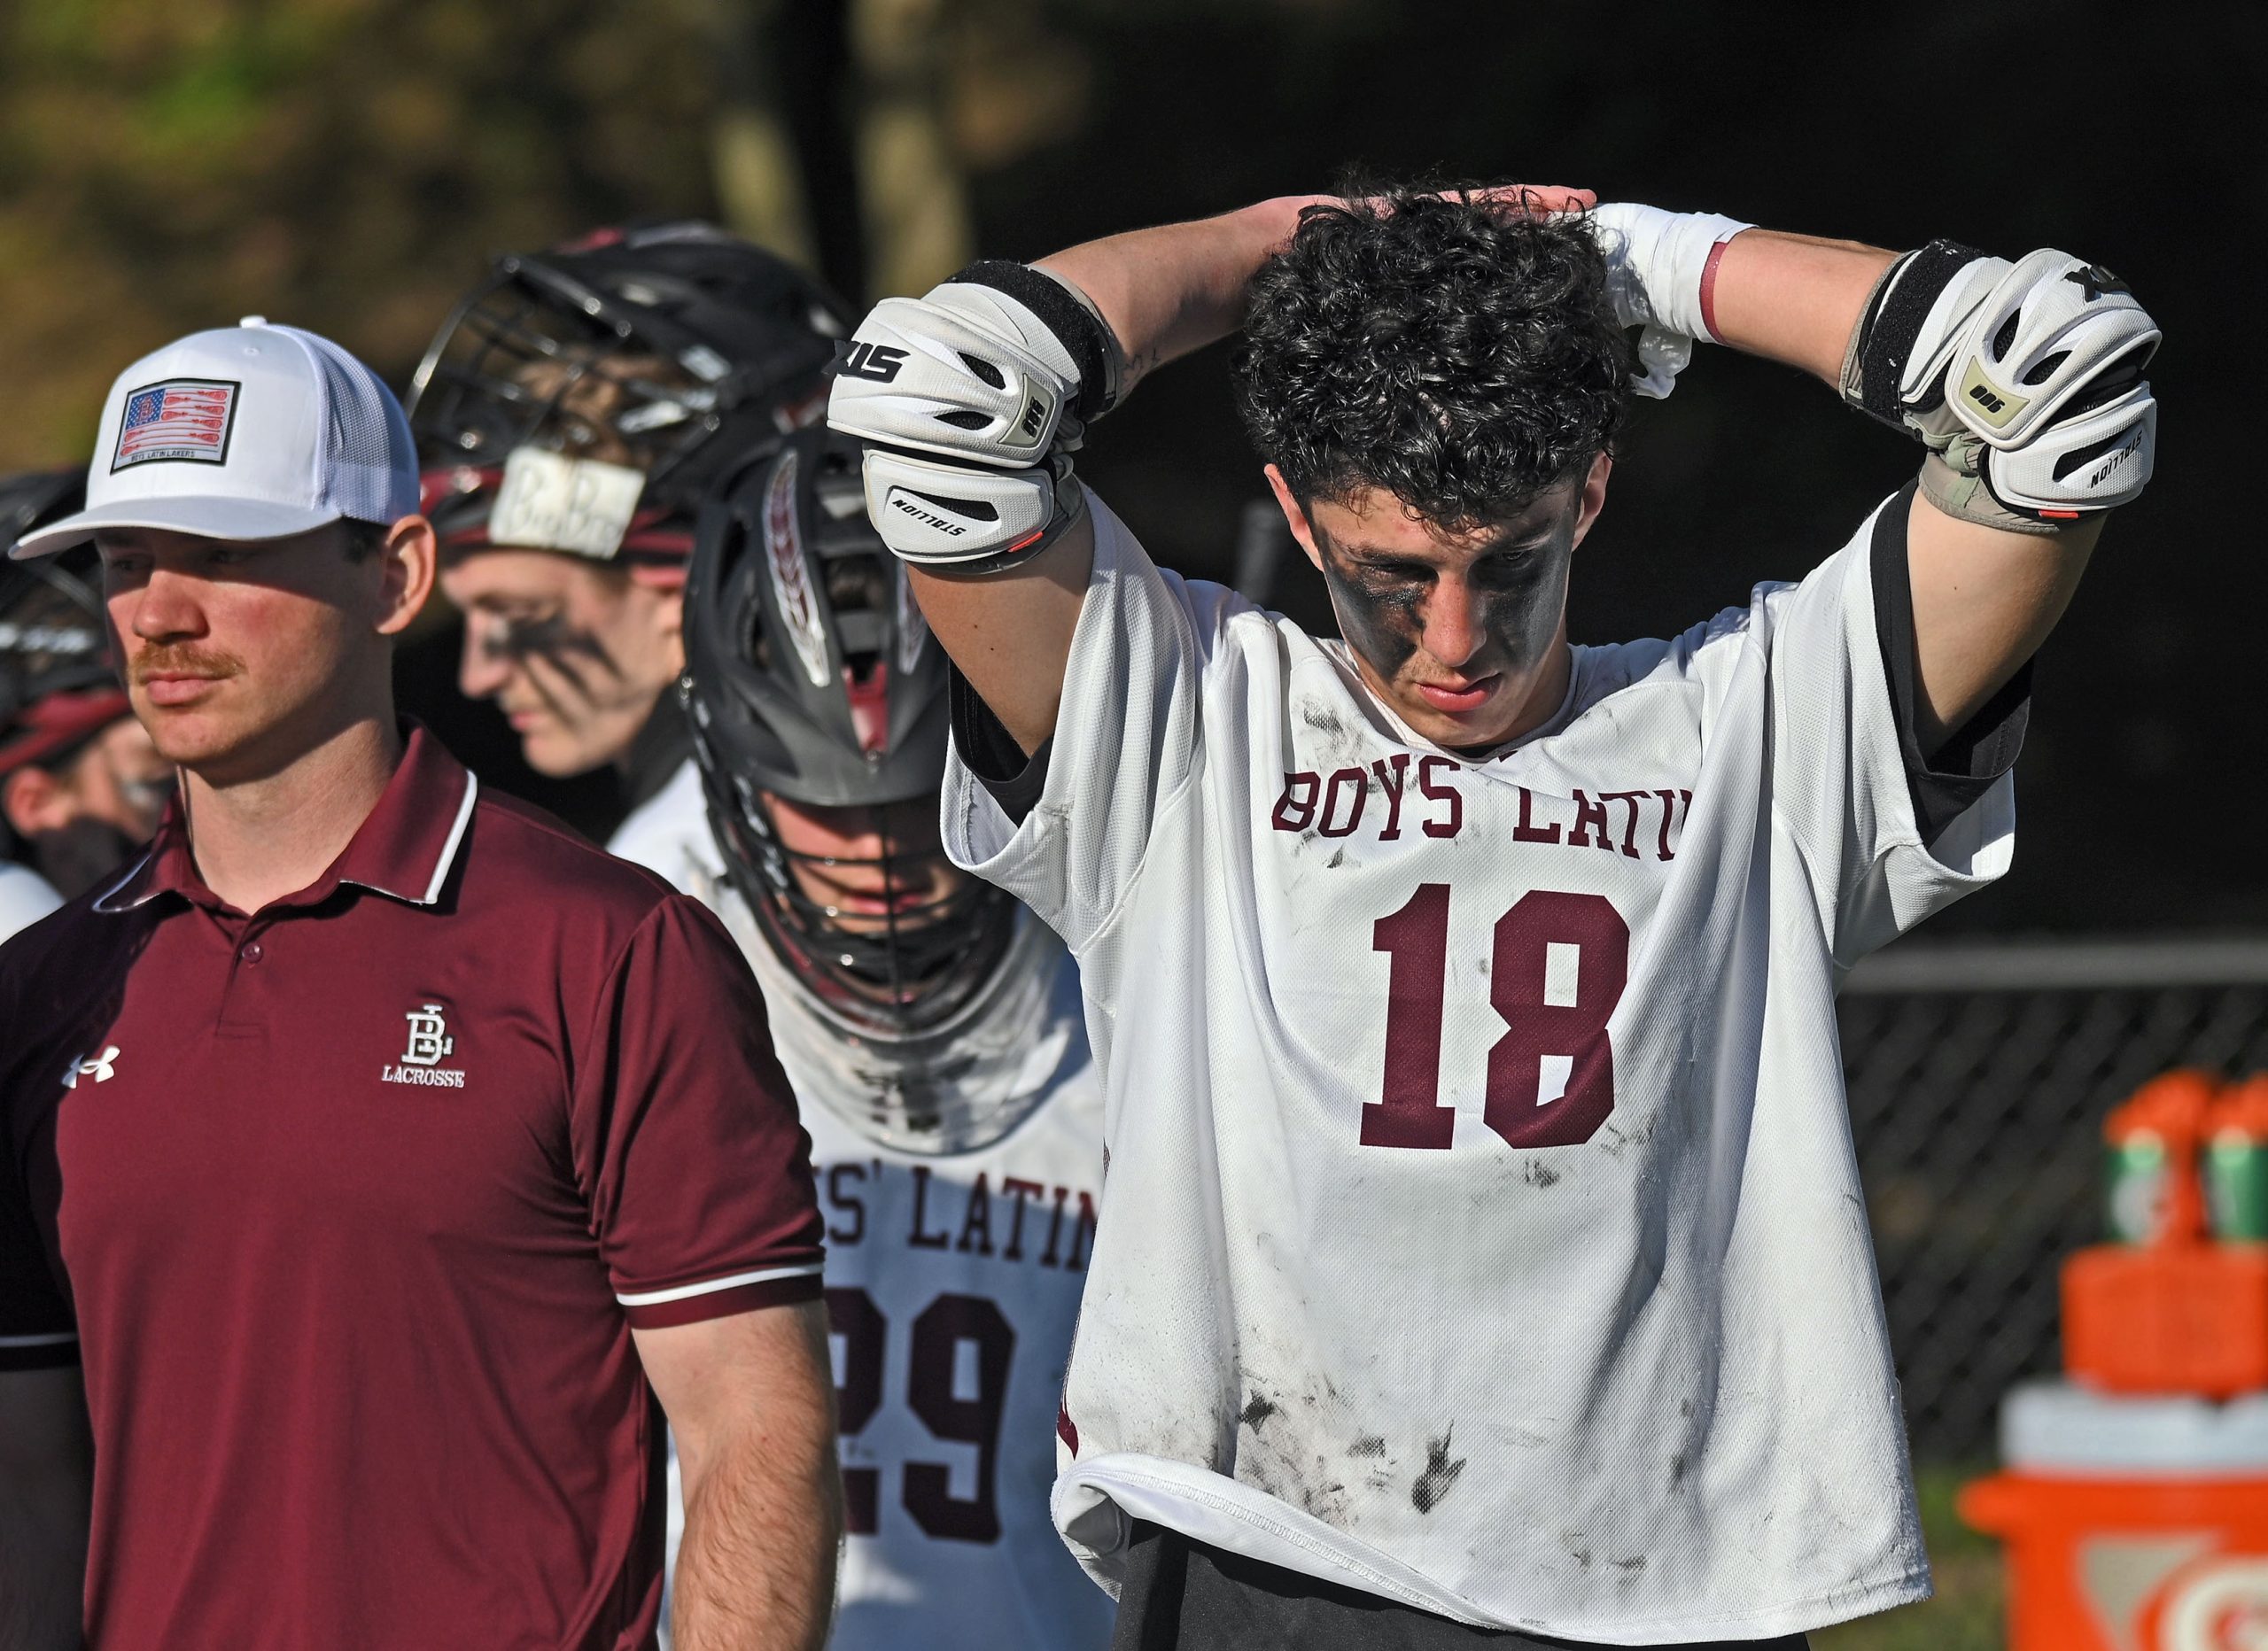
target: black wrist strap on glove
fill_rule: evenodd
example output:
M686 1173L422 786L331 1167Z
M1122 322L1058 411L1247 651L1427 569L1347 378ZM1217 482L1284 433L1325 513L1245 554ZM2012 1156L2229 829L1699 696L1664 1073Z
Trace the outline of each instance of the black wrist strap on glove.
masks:
M1985 253L1951 240L1938 239L1893 261L1876 286L1851 345L1841 380L1845 399L1870 415L1909 435L1915 433L1901 401L1901 386L1918 334L1938 297L1960 271Z
M1079 398L1069 411L1084 424L1091 423L1112 407L1116 377L1111 365L1119 347L1101 321L1061 283L1031 266L1007 260L988 260L974 263L951 277L951 282L988 286L1021 303L1056 335L1076 364L1079 374Z

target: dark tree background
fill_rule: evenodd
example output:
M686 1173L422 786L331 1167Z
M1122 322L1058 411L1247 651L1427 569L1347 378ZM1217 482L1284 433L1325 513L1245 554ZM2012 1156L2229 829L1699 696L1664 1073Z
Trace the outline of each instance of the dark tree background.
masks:
M817 262L846 284L913 284L945 273L965 248L1028 258L1102 232L1329 187L1344 167L1588 185L1614 196L1905 248L1942 234L2008 255L2055 244L2127 276L2169 335L2152 375L2164 407L2158 481L2111 529L2075 608L2041 658L2034 730L2018 775L2023 830L2015 873L1934 929L2255 928L2268 923L2254 788L2264 752L2256 639L2268 580L2248 525L2259 431L2248 311L2261 302L2268 147L2253 100L2268 59L2256 9L2017 3L1912 8L1196 0L524 0L494 8L432 1L38 0L0 13L0 350L15 384L0 461L59 462L83 453L105 385L122 363L178 332L256 310L329 331L398 377L484 256L627 215L719 214ZM1584 640L1672 631L1817 562L1914 469L1917 451L1786 371L1708 349L1668 402L1642 407L1601 524L1579 558L1573 632ZM1241 506L1264 491L1233 420L1219 350L1157 376L1102 433L1084 469L1166 562L1224 577ZM494 724L450 702L445 630L405 658L406 687L496 779L526 786ZM1330 622L1304 566L1285 570L1276 600L1317 628ZM546 796L583 818L604 811L604 781Z

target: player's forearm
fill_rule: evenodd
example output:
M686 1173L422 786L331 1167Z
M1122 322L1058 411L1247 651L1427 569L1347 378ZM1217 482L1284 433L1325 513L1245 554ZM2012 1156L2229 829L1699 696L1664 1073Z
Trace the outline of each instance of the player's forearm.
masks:
M1122 394L1149 370L1232 333L1242 322L1247 285L1269 254L1285 244L1297 227L1301 208L1329 197L1278 198L1216 217L1119 234L1076 246L1038 261L1076 284L1089 297L1118 338L1127 359L1127 377Z
M1875 285L1896 254L1860 244L1814 238L1751 228L1726 242L1712 283L1710 317L1721 341L1733 347L1801 368L1831 384L1837 383L1847 347Z
M815 1651L827 1639L832 1608L837 1551L842 1535L840 1477L831 1445L767 1437L759 1432L699 1456L680 1446L686 1473L686 1527L675 1577L672 1639L678 1651Z

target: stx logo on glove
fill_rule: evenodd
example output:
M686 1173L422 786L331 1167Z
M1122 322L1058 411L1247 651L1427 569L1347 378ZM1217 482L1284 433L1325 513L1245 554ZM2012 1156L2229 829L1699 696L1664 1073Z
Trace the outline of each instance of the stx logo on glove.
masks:
M835 371L843 376L884 383L893 382L908 353L905 349L874 345L863 341L847 341L839 345Z

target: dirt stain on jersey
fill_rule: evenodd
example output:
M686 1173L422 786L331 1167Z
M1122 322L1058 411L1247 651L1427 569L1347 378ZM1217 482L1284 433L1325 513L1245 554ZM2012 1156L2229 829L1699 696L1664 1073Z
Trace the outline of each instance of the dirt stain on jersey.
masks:
M1649 1117L1635 1129L1627 1130L1611 1119L1602 1125L1597 1140L1611 1157L1619 1157L1624 1149L1630 1146L1644 1146L1652 1140L1659 1121L1659 1114Z
M1523 1179L1529 1184L1542 1189L1548 1189L1557 1184L1562 1178L1564 1172L1553 1169L1532 1159L1526 1165Z
M1324 772L1348 768L1365 769L1368 744L1362 731L1349 725L1333 708L1309 700L1301 702L1300 720L1312 733L1313 759Z
M1412 1485L1411 1502L1420 1514L1429 1514L1449 1494L1467 1464L1467 1459L1460 1458L1452 1462L1449 1455L1454 1427L1439 1438L1428 1441L1428 1463Z
M1237 1479L1287 1505L1298 1507L1314 1517L1332 1524L1346 1520L1349 1497L1344 1480L1325 1480L1319 1472L1324 1466L1319 1457L1314 1463L1319 1474L1314 1481L1278 1470L1280 1464L1251 1460L1239 1453Z
M1407 1484L1408 1463L1396 1463L1386 1436L1367 1430L1328 1376L1315 1373L1299 1384L1273 1384L1262 1379L1247 1379L1243 1408L1237 1414L1233 1476L1237 1480L1329 1523L1345 1525L1360 1499L1395 1493L1395 1485ZM1444 1464L1451 1478L1462 1463Z

